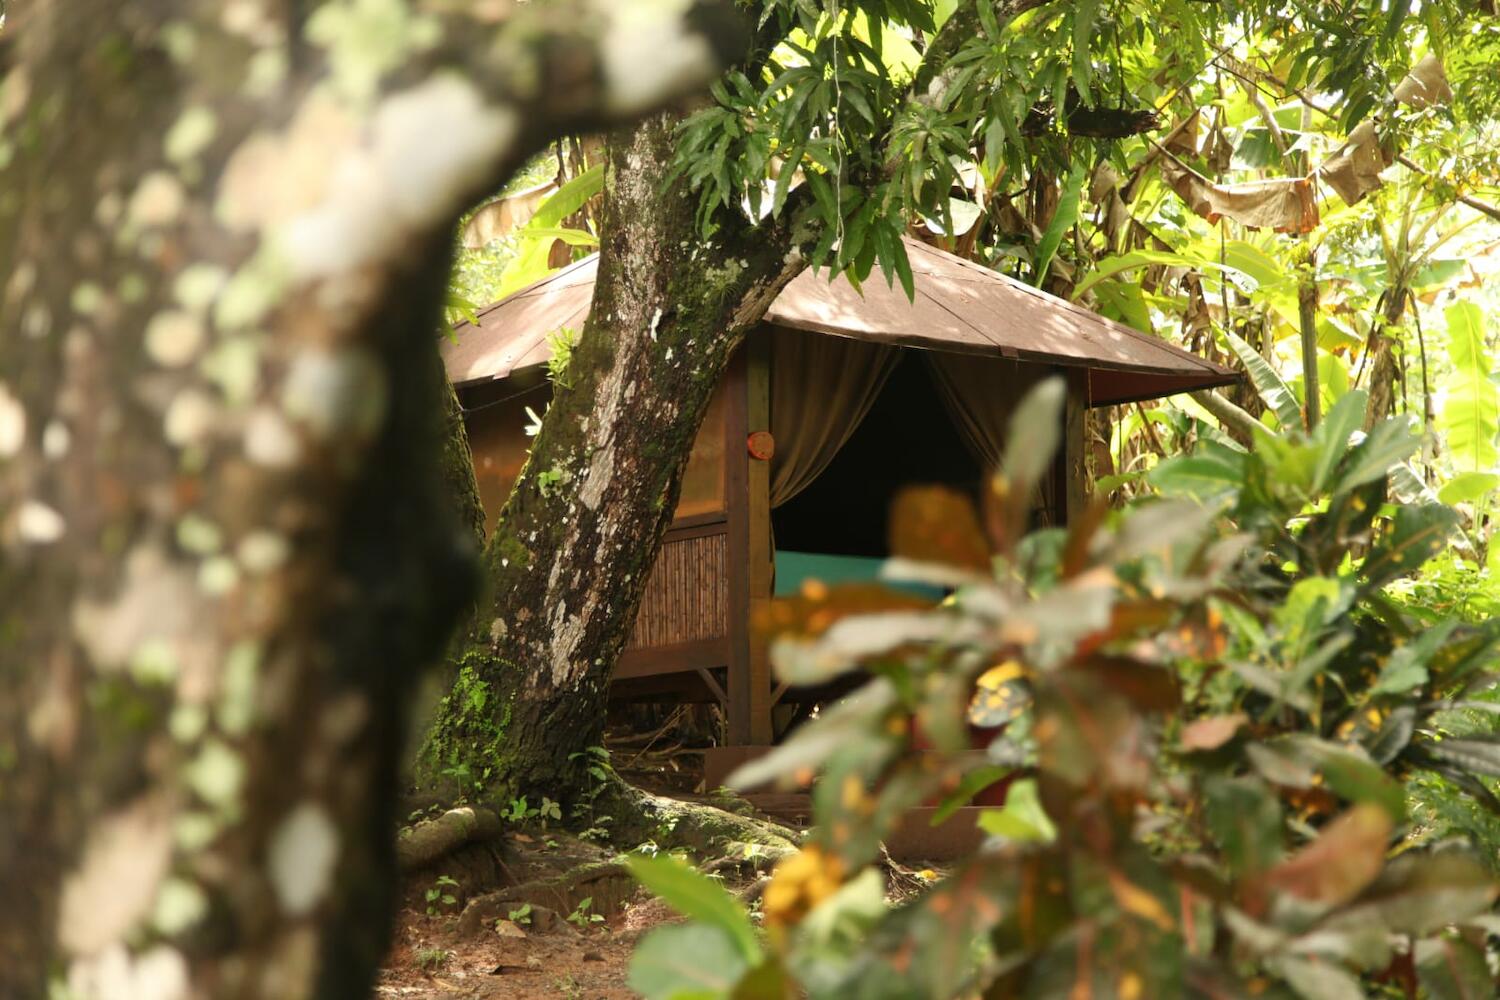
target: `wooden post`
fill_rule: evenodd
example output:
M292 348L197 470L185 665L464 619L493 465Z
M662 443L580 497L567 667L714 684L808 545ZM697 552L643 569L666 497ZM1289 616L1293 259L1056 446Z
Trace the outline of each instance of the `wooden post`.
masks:
M771 712L771 679L766 645L755 640L750 624L754 611L770 599L772 561L769 508L769 462L750 458L747 439L752 432L769 429L769 340L751 333L727 373L726 454L726 504L728 515L729 592L728 735L730 745L769 745L772 741Z
M1065 525L1081 516L1087 504L1091 486L1088 473L1086 419L1090 399L1089 382L1089 370L1085 368L1070 368L1065 371L1068 391L1063 420L1063 434L1060 452L1064 470L1063 512Z

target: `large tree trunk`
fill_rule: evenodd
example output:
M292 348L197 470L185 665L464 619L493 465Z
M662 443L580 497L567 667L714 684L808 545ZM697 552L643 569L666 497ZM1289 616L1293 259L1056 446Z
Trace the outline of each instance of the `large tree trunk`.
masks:
M702 239L692 214L697 198L682 185L661 186L673 162L674 116L651 119L611 142L600 262L591 312L569 366L568 385L554 385L554 397L525 466L485 548L486 587L468 649L460 655L457 684L441 708L419 762L419 784L451 792L454 774L491 796L532 795L575 800L587 787L581 752L602 739L611 670L632 628L644 585L676 505L681 476L711 393L747 330L758 324L780 290L807 265L801 248L814 246L824 229L820 216L799 210L796 190L779 219L752 226L737 209L720 212L712 239ZM976 3L964 2L931 40L909 90L913 100L930 100L950 59L980 28ZM763 25L752 60L777 44L774 18ZM1039 5L1043 0L1010 0L996 13L1012 16Z
M471 534L456 523L441 472L443 404L434 342L455 216L555 134L629 119L710 76L721 52L741 45L719 5L599 2L450 5L438 16L405 4L58 0L12 11L0 64L0 866L0 997L43 997L49 974L73 996L329 998L365 996L384 945L393 888L395 775L408 687L441 646L469 591Z
M712 392L746 331L759 322L780 289L805 266L786 224L755 226L731 220L710 240L700 238L693 216L694 199L678 185L662 187L672 160L676 116L663 114L609 142L601 257L591 313L535 442L485 551L488 596L480 602L470 646L460 655L458 684L443 705L420 762L422 784L439 786L456 773L498 796L533 794L572 801L585 785L582 764L573 756L601 740L610 672L630 629L659 543L673 516L683 469Z

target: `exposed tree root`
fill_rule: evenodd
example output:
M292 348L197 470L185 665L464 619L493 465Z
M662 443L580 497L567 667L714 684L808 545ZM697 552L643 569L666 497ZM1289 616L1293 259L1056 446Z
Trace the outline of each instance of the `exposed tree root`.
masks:
M503 919L521 905L530 905L529 917L536 928L545 931L568 928L565 919L558 919L557 915L571 913L584 896L593 899L593 912L612 910L610 902L614 897L626 897L634 891L634 885L622 858L585 863L554 876L503 888L472 898L459 916L458 933L464 936L473 936L497 920Z
M643 791L615 777L595 800L599 811L612 817L609 834L616 845L626 849L650 841L663 848L685 848L700 857L744 855L768 857L774 860L797 850L798 833L793 828L752 814L753 810L743 800L727 798L719 805L680 800Z
M489 809L481 807L459 807L447 811L436 817L403 829L397 839L397 857L401 872L409 872L429 865L467 844L492 838L501 834L501 822L497 814Z

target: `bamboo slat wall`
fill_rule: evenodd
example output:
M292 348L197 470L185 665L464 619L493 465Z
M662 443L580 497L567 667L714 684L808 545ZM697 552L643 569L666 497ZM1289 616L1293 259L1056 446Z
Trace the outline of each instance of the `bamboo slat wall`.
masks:
M723 532L665 541L649 577L631 639L627 648L653 648L722 637L728 634L728 593L727 536Z

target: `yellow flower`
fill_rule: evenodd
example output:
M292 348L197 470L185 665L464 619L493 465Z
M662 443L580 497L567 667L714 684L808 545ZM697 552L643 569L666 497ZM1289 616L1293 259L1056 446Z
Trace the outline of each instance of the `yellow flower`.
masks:
M762 901L766 924L771 928L792 926L800 922L810 911L837 891L844 879L843 864L839 858L824 851L816 845L810 845L778 863L765 890Z

